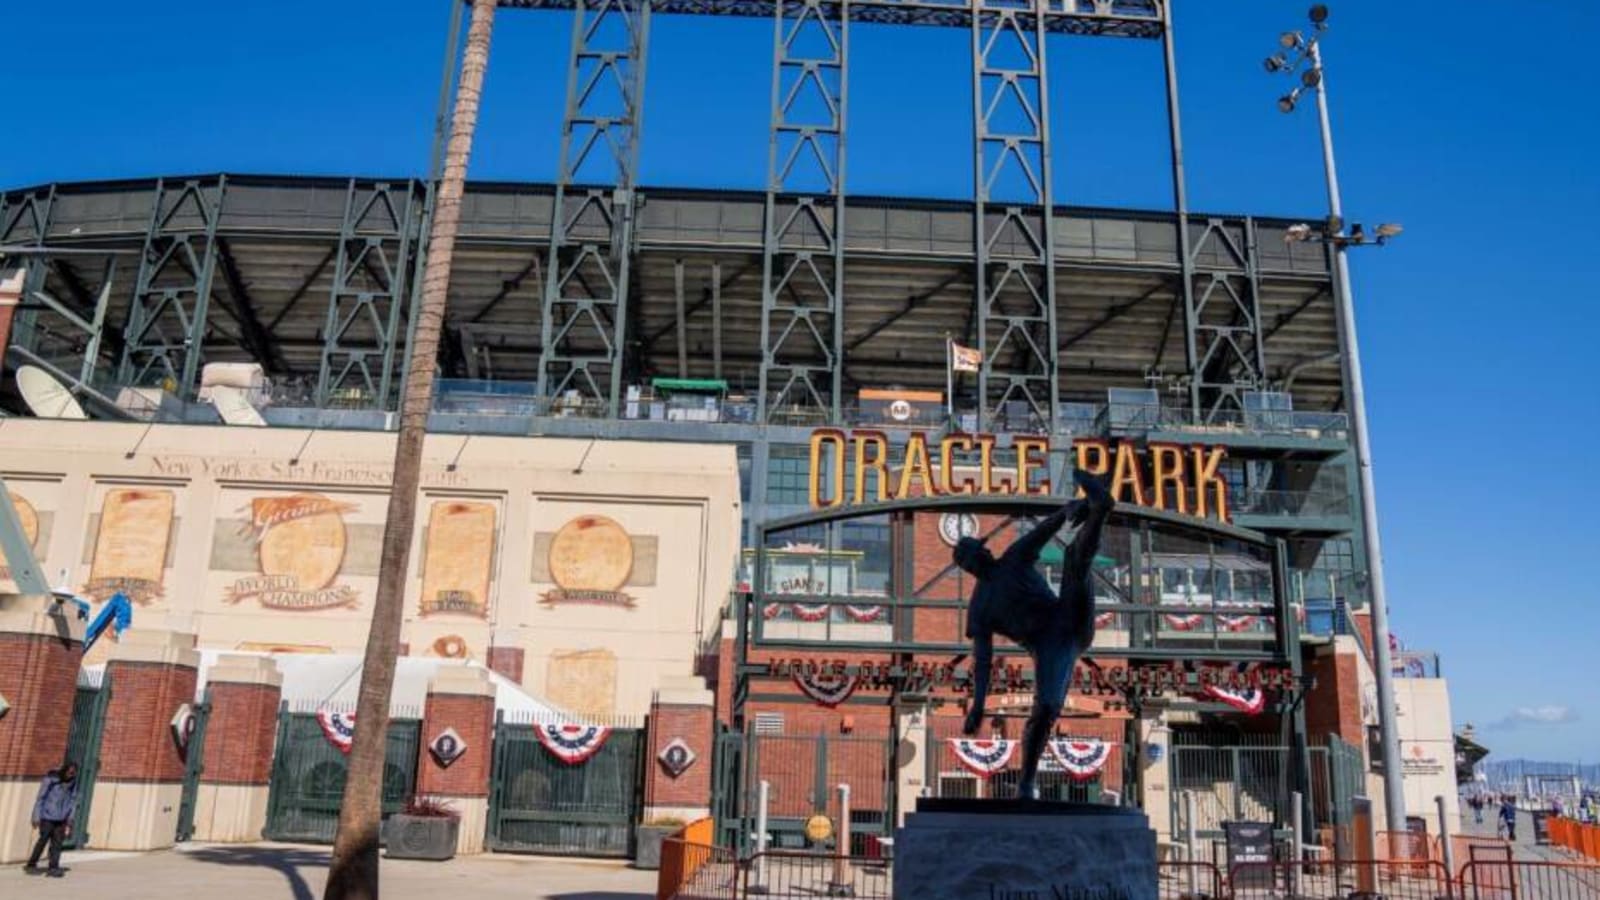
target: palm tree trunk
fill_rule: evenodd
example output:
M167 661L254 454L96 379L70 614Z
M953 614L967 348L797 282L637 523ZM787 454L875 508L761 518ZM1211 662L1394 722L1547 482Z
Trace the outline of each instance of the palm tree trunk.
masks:
M389 705L395 673L427 415L431 407L438 346L444 317L467 168L476 125L497 0L474 0L442 177L438 186L407 382L405 386L382 548L378 585L365 654L357 708L357 723L324 900L377 900L379 887L378 857L382 783Z

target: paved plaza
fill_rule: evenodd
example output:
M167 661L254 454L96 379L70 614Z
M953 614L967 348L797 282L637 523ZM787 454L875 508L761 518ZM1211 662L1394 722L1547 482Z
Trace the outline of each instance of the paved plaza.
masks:
M14 865L0 869L0 898L51 897L169 900L176 896L220 897L229 900L314 900L322 895L329 854L327 847L279 844L185 845L179 850L148 853L81 852L64 854L63 862L70 870L63 880L27 875ZM499 900L649 900L655 896L656 873L631 869L623 863L489 854L441 863L389 860L382 861L382 896L396 900Z

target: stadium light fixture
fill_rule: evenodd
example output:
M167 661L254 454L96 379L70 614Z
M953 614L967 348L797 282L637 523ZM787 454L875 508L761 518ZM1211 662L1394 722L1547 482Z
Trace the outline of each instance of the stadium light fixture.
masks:
M1269 73L1275 73L1283 70L1288 67L1288 62L1283 53L1281 52L1265 59L1263 64L1265 69Z
M1320 28L1326 28L1325 24L1329 14L1328 6L1319 3L1312 6L1309 11L1308 16L1311 22Z
M1311 68L1306 70L1301 73L1301 82L1304 87L1309 88L1315 88L1320 84L1322 76L1320 69Z
M1303 36L1297 31L1287 31L1280 34L1279 40L1280 46L1286 50L1294 49L1300 46L1304 40Z
M1304 242L1309 241L1312 237L1312 229L1310 225L1306 223L1297 223L1287 227L1284 234L1284 243L1289 243Z
M1286 114L1294 112L1300 93L1300 88L1294 90L1278 99L1277 104L1279 111Z
M1396 236L1402 233L1404 229L1402 225L1398 223L1381 223L1376 227L1375 232L1379 238L1384 238Z

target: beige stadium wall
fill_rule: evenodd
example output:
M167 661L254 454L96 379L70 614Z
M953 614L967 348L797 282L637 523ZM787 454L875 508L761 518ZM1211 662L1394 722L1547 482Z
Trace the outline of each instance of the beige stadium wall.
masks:
M526 688L574 711L642 715L661 677L689 675L704 637L715 633L732 580L741 529L735 449L726 445L435 435L428 437L407 589L404 640L413 656L464 656L487 664L489 646L523 649ZM120 588L135 600L135 626L195 633L203 649L361 653L374 597L395 436L385 433L10 419L0 426L0 465L49 578L102 600ZM101 662L111 648L103 642L86 662Z

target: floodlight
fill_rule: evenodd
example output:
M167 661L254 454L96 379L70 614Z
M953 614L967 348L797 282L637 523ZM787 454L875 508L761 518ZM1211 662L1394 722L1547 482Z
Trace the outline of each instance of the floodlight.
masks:
M1301 82L1307 88L1315 88L1320 84L1322 77L1321 70L1316 68L1309 68L1301 73Z
M1302 37L1299 32L1290 31L1281 33L1279 38L1280 46L1287 50L1298 47L1302 41Z
M1266 58L1263 63L1265 70L1270 73L1275 73L1281 71L1287 67L1287 62L1282 53Z
M1351 242L1359 244L1366 242L1366 235L1362 223L1354 223L1351 227L1349 238Z
M1327 20L1329 13L1328 7L1324 4L1319 3L1312 6L1309 11L1308 15L1311 22L1316 25L1323 25Z
M1375 232L1378 237L1383 238L1387 238L1399 235L1403 232L1403 226L1398 223L1381 223L1376 227Z
M1285 243L1302 242L1308 241L1312 235L1312 229L1310 225L1306 223L1298 223L1289 226L1285 231L1284 238Z
M1296 90L1279 98L1277 105L1280 112L1285 113L1292 113L1295 109L1298 98L1299 90Z

